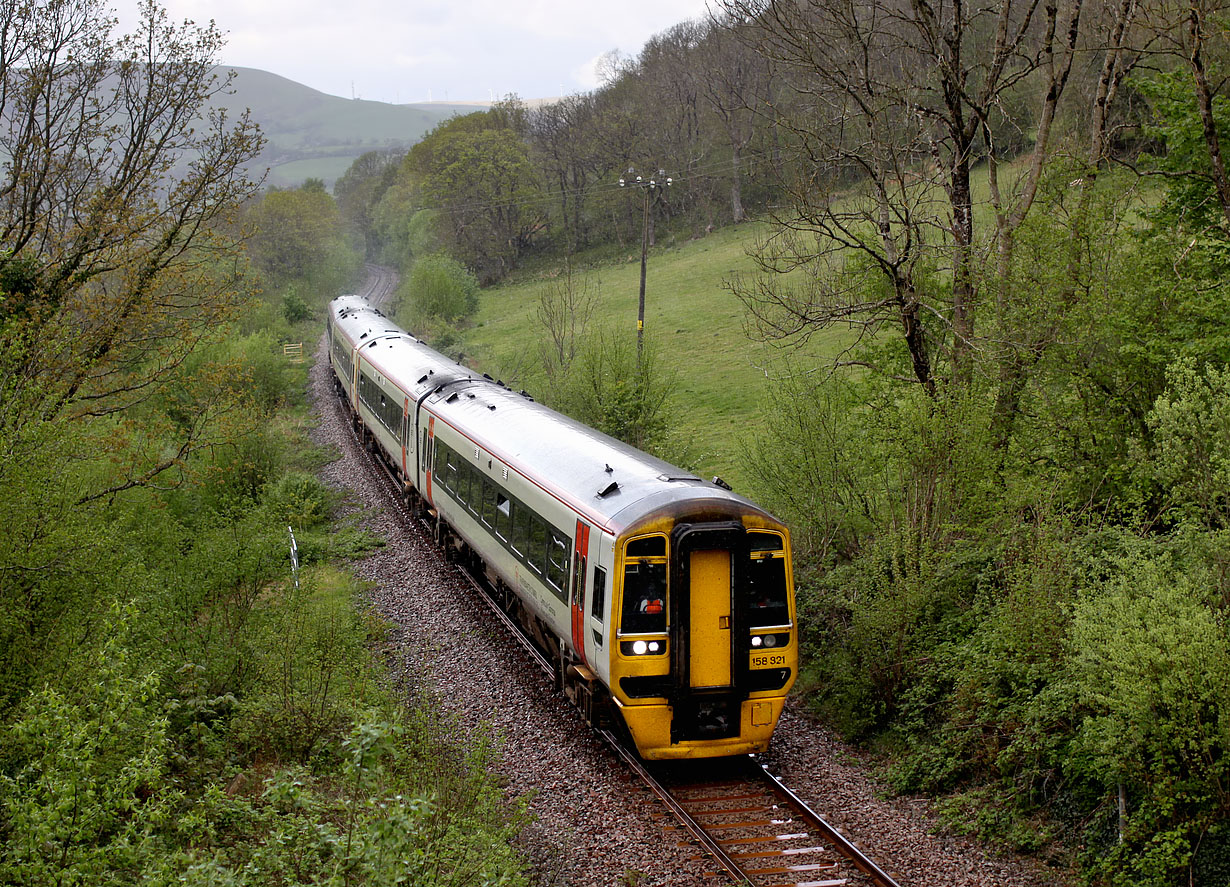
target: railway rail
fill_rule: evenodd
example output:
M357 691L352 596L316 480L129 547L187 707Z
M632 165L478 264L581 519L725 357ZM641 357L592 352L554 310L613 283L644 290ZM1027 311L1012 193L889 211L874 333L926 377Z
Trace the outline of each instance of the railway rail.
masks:
M750 756L649 768L614 731L600 725L594 729L667 809L679 825L664 827L668 834L680 829L715 862L719 870L736 883L768 887L898 887L897 881ZM488 588L465 563L455 563L462 575L538 666L558 685L555 667L499 604ZM398 495L396 479L381 459L365 448L365 456L388 486L387 491L405 528L431 532Z

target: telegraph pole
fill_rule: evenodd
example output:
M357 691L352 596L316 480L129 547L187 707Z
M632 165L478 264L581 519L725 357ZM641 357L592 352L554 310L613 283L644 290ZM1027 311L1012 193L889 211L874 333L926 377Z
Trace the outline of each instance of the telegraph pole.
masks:
M652 198L662 192L672 184L672 179L666 176L664 169L660 169L647 181L631 167L624 176L619 179L620 187L640 188L644 194L641 265L637 327L637 369L640 370L642 360L645 305L646 275L650 204Z

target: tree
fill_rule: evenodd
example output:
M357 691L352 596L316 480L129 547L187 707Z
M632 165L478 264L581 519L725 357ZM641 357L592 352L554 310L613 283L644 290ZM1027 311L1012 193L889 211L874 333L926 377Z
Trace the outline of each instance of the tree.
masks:
M360 156L335 183L333 190L341 214L350 223L363 239L366 257L373 258L379 255L381 246L377 224L373 217L376 206L395 180L397 170L403 155L389 151L370 151Z
M232 124L223 111L209 108L210 99L228 88L229 79L213 72L222 38L215 26L173 25L154 0L143 2L138 32L114 38L114 23L98 0L9 0L0 5L0 151L6 159L0 175L0 279L16 283L0 304L0 422L7 431L33 420L111 414L149 396L220 323L234 314L239 301L233 258L237 232L225 226L235 208L255 190L243 167L259 153L261 135L245 114Z
M264 273L272 285L279 287L299 283L330 293L342 287L355 272L359 258L350 247L336 201L322 188L309 180L301 188L290 190L273 189L252 205L247 214L247 221L254 229L249 241L249 249L254 266Z
M980 147L992 158L1001 152L999 133L1038 125L1039 157L1046 156L1050 122L1068 79L1082 0L1043 7L1029 0L1011 0L991 7L933 4L921 0L850 6L824 0L790 4L766 0L726 0L726 16L756 29L758 50L772 62L779 93L771 99L779 124L788 130L798 161L789 189L791 212L778 218L780 228L807 236L782 238L762 255L765 270L780 271L807 264L821 265L823 298L810 304L773 296L772 287L747 292L749 300L790 318L785 326L856 322L875 328L890 320L900 324L915 380L933 395L944 378L963 385L970 383L982 278L970 175ZM1045 70L1042 111L1004 119L1009 100L1034 81ZM883 288L852 290L845 274L846 250L856 251L884 282ZM942 270L943 287L925 279L929 270ZM947 375L937 365L936 352L949 356ZM1013 208L1027 213L1031 201L1023 199ZM813 234L819 236L819 248L808 246Z
M705 94L710 107L720 120L730 147L730 179L731 221L738 224L747 218L743 202L744 154L757 132L757 123L768 123L759 114L769 95L769 67L766 60L756 52L750 38L742 33L752 27L740 21L720 18L710 26L700 47L702 63L706 65Z
M538 180L524 135L529 123L523 107L514 99L488 110L449 120L431 132L408 153L403 165L402 180L416 188L424 204L437 210L438 231L450 253L473 269L483 283L497 280L514 267L546 225Z

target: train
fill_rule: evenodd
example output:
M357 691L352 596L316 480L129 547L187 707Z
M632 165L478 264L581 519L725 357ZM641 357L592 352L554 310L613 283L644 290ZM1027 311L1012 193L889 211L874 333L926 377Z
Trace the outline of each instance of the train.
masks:
M326 342L336 387L363 442L388 467L407 503L428 521L437 541L452 558L465 559L493 590L496 599L555 667L556 683L592 724L609 725L630 738L642 760L665 761L759 753L767 748L798 670L798 640L789 529L770 514L716 478L707 481L546 407L527 394L456 363L403 330L362 297L349 295L330 302Z

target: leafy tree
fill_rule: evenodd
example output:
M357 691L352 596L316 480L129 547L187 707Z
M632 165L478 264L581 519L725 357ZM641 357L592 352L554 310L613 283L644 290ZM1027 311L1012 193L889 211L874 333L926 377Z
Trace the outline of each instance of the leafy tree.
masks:
M423 198L438 209L438 229L452 254L475 269L481 281L497 280L514 267L543 227L543 219L536 203L539 194L535 170L530 162L527 145L519 132L508 128L486 126L487 116L479 114L471 122L446 124L438 128L412 149L406 160L420 177Z
M248 244L254 266L265 274L271 285L279 289L298 284L306 288L327 293L337 293L357 271L360 258L350 244L336 203L318 180L310 180L296 190L271 190L249 209L246 220L255 228Z
M333 190L341 214L359 234L365 245L365 256L375 259L381 254L382 239L373 214L385 193L393 184L402 155L386 151L372 151L361 155L335 183Z

